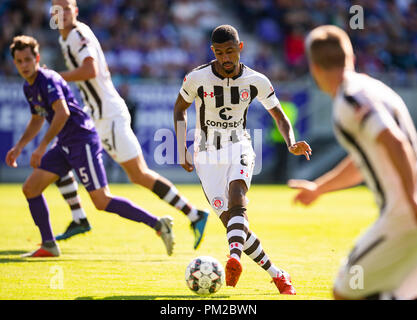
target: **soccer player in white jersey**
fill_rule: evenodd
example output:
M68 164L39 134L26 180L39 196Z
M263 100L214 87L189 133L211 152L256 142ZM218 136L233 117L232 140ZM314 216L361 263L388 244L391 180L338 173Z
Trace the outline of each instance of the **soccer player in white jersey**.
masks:
M63 13L62 17L57 14L58 10L54 11L57 19L62 18L63 27L59 29L60 35L59 42L69 71L61 72L62 77L67 81L74 81L80 89L84 103L89 109L104 148L113 159L119 163L133 183L146 187L167 203L181 211L189 218L195 238L194 243L194 249L197 249L201 242L208 217L208 212L199 210L180 194L173 184L165 178L147 167L138 141L130 126L131 119L126 104L115 89L111 80L111 76L100 44L90 28L85 24L78 21L78 9L76 0L53 0L51 4L62 7ZM73 221L66 233L56 238L59 240L72 235L71 225L78 225ZM71 190L73 195L76 194L76 186L74 181ZM70 178L63 178L62 180L70 182Z
M255 156L246 127L246 120L248 108L253 99L257 98L269 112L274 119L288 146L289 151L296 155L305 155L308 160L312 150L306 142L296 142L290 122L282 110L270 81L263 75L240 63L240 55L243 45L235 28L229 25L222 25L213 30L211 39L212 43L211 47L216 59L208 64L198 67L186 75L175 104L174 117L178 145L184 152L185 161L181 164L185 170L190 172L194 169L191 160L187 159L186 132L187 110L195 99L196 103L196 132L194 144L194 164L207 199L227 229L227 236L230 252L230 257L226 265L226 285L235 287L242 271L240 260L242 251L244 252L270 274L281 294L295 294L289 275L275 266L264 252L258 237L250 230L246 209L247 201L246 194L250 186L254 166Z
M348 152L348 156L336 167L314 181L298 180L290 180L289 185L300 190L294 201L308 205L325 193L354 186L364 181L373 192L380 212L379 218L359 239L340 270L333 288L335 299L354 299L403 298L395 293L404 280L417 266L417 208L416 173L417 136L415 128L406 106L400 96L383 83L364 74L356 73L354 69L354 55L351 43L346 32L335 26L320 26L310 32L305 42L309 60L310 70L320 89L333 98L333 126L337 139ZM359 273L364 275L360 281L364 286L357 286Z

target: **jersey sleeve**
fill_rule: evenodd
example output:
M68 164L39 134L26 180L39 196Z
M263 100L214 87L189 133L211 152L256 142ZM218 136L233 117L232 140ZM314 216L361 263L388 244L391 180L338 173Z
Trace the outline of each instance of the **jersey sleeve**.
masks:
M376 140L379 134L386 129L393 129L398 127L393 117L387 109L377 100L372 101L367 97L362 96L358 97L349 96L345 97L350 105L350 107L354 109L354 114L351 120L346 122L353 127L356 127L358 136L366 137L372 141Z
M180 93L183 98L186 102L191 103L193 102L197 95L197 91L196 89L197 87L195 79L195 74L192 72L185 76L180 90Z
M47 80L47 84L46 93L49 105L53 106L52 105L55 101L60 100L65 100L65 96L62 89L61 85L56 79L52 78L48 78Z
M361 125L363 133L369 136L372 140L376 140L376 139L381 132L386 129L393 129L398 127L394 120L392 115L388 111L385 107L381 106L376 106L378 107L373 107L362 121Z
M264 76L261 76L258 82L257 88L258 90L258 95L257 97L259 102L268 110L273 108L278 105L279 105L279 101L275 94L275 91L269 79Z
M97 59L97 54L92 42L82 34L79 30L74 30L76 31L72 34L70 40L69 38L69 43L70 49L73 55L76 56L81 65L85 58L90 57Z

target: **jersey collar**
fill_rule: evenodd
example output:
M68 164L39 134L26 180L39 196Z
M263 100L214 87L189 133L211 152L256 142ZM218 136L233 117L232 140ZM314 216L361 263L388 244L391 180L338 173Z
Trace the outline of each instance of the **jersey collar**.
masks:
M223 80L225 79L225 77L218 73L215 68L214 63L215 60L214 59L211 63L211 69L214 75ZM238 74L231 78L231 79L235 80L240 77L243 73L245 66L243 63L240 63L240 69Z

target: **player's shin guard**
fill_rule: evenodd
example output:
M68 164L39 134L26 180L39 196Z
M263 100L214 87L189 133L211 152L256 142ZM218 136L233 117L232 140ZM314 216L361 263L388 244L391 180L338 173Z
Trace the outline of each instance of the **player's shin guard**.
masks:
M240 260L240 259L244 244L246 240L249 229L249 223L245 217L245 213L246 209L241 206L235 206L229 210L230 216L227 226L227 236L229 245L230 253L230 257L235 259Z
M47 204L42 194L39 196L31 199L27 199L32 217L35 223L38 227L40 231L42 239L42 243L50 241L54 241L55 239L53 235L49 217L49 212Z
M157 225L158 219L157 217L151 214L145 210L134 204L130 201L124 198L118 197L113 197L107 206L105 211L115 213L124 218L134 221L144 223L153 228Z
M198 210L191 204L190 204L186 198L179 194L178 190L173 185L169 185L161 180L156 180L152 190L157 196L172 206L181 211L189 218L191 222L195 222L199 219Z
M78 190L78 185L71 170L66 176L60 178L56 183L57 187L58 187L60 192L70 207L73 219L76 223L79 223L81 219L87 218L85 212L81 206L81 201L79 196L77 192Z
M246 241L243 247L243 251L255 262L259 265L273 277L273 278L279 276L281 271L273 265L264 251L260 242L256 235L250 230L247 235Z

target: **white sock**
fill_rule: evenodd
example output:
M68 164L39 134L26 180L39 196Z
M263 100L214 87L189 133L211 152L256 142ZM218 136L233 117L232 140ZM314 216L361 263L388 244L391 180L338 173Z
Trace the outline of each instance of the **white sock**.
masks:
M60 178L56 183L58 187L60 192L70 207L73 219L78 224L82 218L86 218L86 214L84 210L81 206L81 201L79 196L77 192L78 190L78 185L71 171L65 176Z

